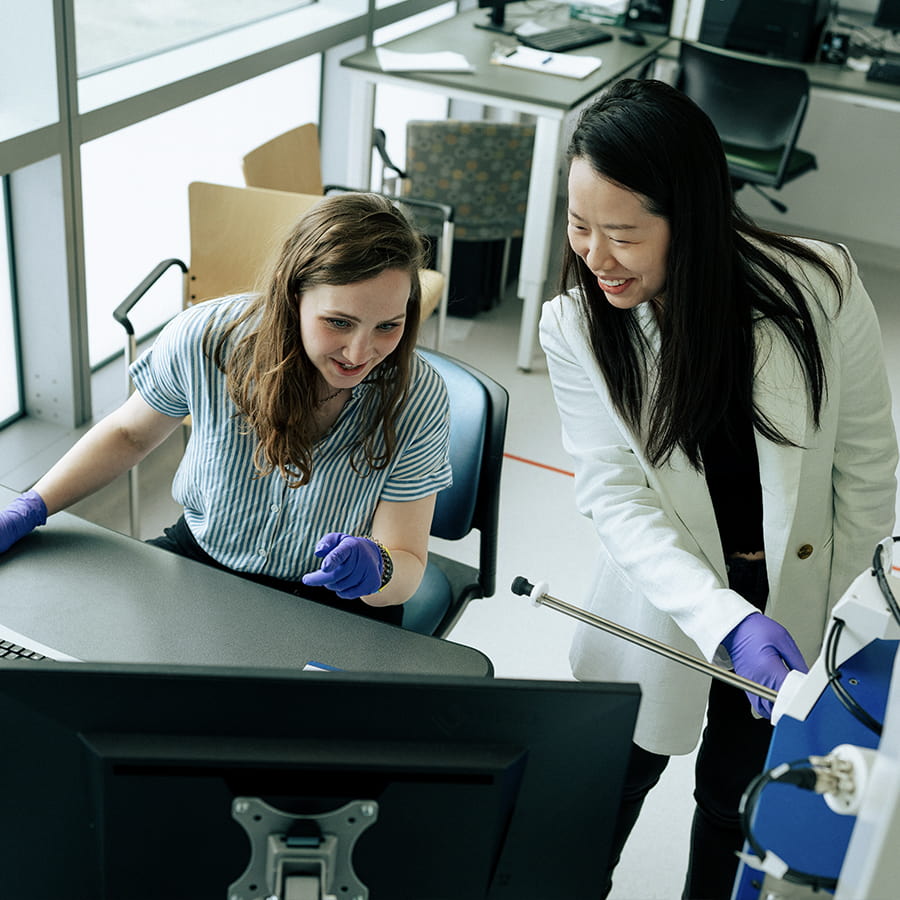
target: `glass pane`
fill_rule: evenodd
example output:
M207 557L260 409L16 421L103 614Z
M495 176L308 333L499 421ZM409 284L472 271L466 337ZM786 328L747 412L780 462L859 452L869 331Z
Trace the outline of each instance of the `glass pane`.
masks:
M189 263L187 187L192 180L243 186L242 155L275 136L308 121L317 122L321 59L317 54L84 145L82 149L83 204L89 338L91 364L96 365L124 347L124 332L112 317L112 311L160 260L176 256ZM182 299L180 273L173 269L136 309L133 321L138 334L145 334L180 310Z
M26 3L0 2L0 32L3 42L3 52L0 57L0 141L24 134L58 121L58 108L53 11L53 0L32 0Z
M244 0L193 0L189 3L179 0L155 0L151 3L99 0L74 0L78 54L78 73L81 77L134 61L307 5L315 0L254 0L251 4Z
M7 228L6 178L0 178L0 426L12 418L20 414L19 370L17 348L15 337L13 299L9 263L9 238Z

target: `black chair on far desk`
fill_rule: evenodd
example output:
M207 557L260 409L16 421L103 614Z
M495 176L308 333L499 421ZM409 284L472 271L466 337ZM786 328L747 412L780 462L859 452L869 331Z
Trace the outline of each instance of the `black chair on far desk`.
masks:
M712 120L723 143L734 190L749 185L763 195L779 212L787 212L785 205L762 190L765 186L775 190L817 167L815 155L795 146L806 112L809 96L809 77L802 68L740 58L684 42L681 48L677 86L700 106Z

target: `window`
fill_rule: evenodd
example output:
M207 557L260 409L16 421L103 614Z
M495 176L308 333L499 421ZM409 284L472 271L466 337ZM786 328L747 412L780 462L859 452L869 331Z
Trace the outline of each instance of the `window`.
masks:
M111 312L159 261L175 256L189 263L187 187L192 180L243 186L242 155L277 134L318 117L320 56L314 55L85 144L82 148L82 172L88 323L91 366L96 366L122 349L125 335ZM132 317L138 336L152 331L182 308L181 274L173 268L136 308Z
M182 0L155 0L150 4L120 0L116 4L105 0L74 0L78 54L78 76L84 77L135 61L308 5L312 0L255 0L250 4L243 2L186 3Z
M0 83L3 87L0 105L0 141L33 131L56 122L58 118L53 12L53 4L45 0L37 0L33 3L0 3L0 33L3 51L0 55Z

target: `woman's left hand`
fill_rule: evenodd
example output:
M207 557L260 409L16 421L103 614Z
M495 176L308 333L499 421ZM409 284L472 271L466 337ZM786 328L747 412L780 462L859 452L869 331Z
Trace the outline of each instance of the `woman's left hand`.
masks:
M794 669L806 674L808 669L801 652L788 631L776 621L759 612L753 612L740 622L721 642L730 655L735 673L775 691L779 690L789 670ZM752 707L760 717L771 718L773 702L746 691Z
M375 593L381 588L384 563L378 545L370 539L341 533L330 533L322 537L315 548L315 555L323 560L321 568L302 577L302 581L305 585L326 587L344 599L357 598Z

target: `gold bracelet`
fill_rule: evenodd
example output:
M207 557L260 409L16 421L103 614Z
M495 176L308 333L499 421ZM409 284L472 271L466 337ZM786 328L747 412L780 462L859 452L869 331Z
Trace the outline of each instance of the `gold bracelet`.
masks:
M378 547L381 555L383 566L381 580L381 584L377 592L383 590L390 581L393 574L393 563L392 558L388 549L381 541L369 535L369 539Z

